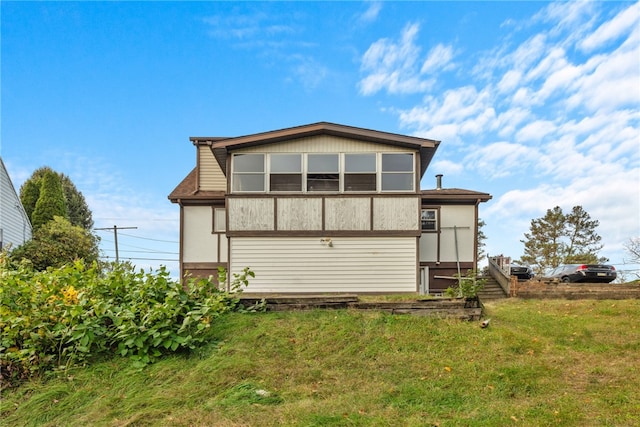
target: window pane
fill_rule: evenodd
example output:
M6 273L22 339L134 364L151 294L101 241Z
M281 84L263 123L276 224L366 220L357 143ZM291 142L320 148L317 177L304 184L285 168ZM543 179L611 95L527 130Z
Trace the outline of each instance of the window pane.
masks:
M225 209L220 208L216 208L215 210L214 208L214 232L224 232L226 229L226 222Z
M264 174L234 174L233 189L235 191L247 191L264 192Z
M376 174L375 173L371 174L344 174L344 191L376 191Z
M308 154L308 172L330 172L337 173L339 170L339 158L337 154Z
M270 171L273 173L301 173L301 154L272 154L270 157L270 161L271 167Z
M291 191L298 192L302 191L302 174L270 174L270 191L274 192L277 191Z
M386 173L382 175L382 191L408 191L413 190L413 174L401 173Z
M345 154L345 172L357 173L358 172L376 172L376 156L373 152L369 154Z
M382 154L382 172L413 172L413 155L409 153L403 153L401 154Z
M425 209L423 210L422 211L422 216L421 214L422 220L435 220L436 216L436 211L434 210L429 210Z
M237 154L233 156L233 172L264 172L264 154Z
M307 174L307 191L329 191L333 192L339 190L339 174Z
M431 230L436 231L436 210L430 209L421 209L421 229L429 231Z

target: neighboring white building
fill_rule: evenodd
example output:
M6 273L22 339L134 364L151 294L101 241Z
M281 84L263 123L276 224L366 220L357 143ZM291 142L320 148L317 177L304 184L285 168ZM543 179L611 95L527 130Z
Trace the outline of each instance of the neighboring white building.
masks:
M14 248L31 239L32 233L32 229L31 224L18 195L9 176L6 167L0 157L0 249L9 247Z
M441 188L441 175L434 190L420 190L420 181L437 149L439 141L321 122L314 124L233 138L205 137L189 138L196 148L196 167L168 197L180 206L180 262L182 275L215 276L218 266L226 267L232 275L247 267L256 273L245 291L266 293L371 292L441 292L453 283L447 278L459 271L476 268L476 240L479 203L489 201L490 194L466 190Z

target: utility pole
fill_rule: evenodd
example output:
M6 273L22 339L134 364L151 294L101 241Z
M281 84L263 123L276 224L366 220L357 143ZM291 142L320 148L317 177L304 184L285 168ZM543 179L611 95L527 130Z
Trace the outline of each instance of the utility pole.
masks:
M123 229L137 229L137 227L119 227L116 225L112 226L114 227L100 228L95 228L95 230L113 230L114 234L115 248L115 253L116 263L120 262L119 261L118 243L117 234L118 229L122 230Z

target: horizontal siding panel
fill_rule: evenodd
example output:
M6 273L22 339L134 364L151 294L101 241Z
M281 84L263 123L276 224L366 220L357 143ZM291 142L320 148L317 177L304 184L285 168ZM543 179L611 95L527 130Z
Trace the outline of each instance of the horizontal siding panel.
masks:
M198 148L199 162L199 189L206 191L226 191L226 178L221 169L210 148L201 146Z
M397 146L374 143L327 135L318 135L309 137L299 138L291 141L279 142L267 145L262 145L235 150L234 153L312 153L316 152L339 153L378 152L413 152L410 150Z
M416 288L416 239L411 237L407 238L342 238L332 239L333 247L324 244L317 238L231 238L232 256L231 271L237 273L247 266L256 273L256 277L251 279L246 292L414 292Z

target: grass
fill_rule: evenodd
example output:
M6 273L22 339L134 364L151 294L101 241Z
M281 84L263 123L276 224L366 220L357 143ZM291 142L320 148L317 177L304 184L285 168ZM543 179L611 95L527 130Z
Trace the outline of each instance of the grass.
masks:
M127 359L115 358L3 392L1 425L6 426L341 426L640 426L640 300L609 301L522 300L512 299L489 304L485 309L491 320L489 327L481 330L479 323L394 315L367 311L335 310L228 315L219 320L208 344L194 353L172 356L142 370L135 370Z

